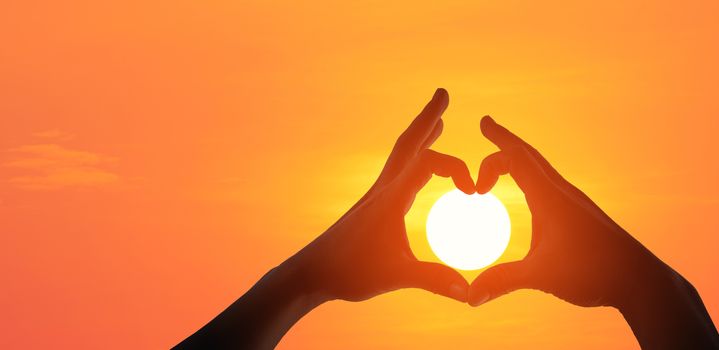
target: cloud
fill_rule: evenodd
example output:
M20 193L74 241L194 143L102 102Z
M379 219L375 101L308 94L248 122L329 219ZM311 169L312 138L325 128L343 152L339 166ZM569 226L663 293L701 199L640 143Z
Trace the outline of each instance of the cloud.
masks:
M58 141L67 141L73 139L75 135L62 131L55 129L51 129L53 130L48 130L36 132L31 135L37 138L46 139Z
M110 185L119 181L120 177L109 169L117 160L113 157L85 151L70 149L55 143L45 143L19 146L8 150L9 159L2 163L3 167L13 169L18 173L8 179L8 183L19 188L31 190L49 190L73 187L94 187Z

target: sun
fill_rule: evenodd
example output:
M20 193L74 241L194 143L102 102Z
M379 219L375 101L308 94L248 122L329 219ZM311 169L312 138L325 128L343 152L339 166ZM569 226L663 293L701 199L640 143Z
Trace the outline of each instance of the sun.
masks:
M506 209L499 199L490 193L468 195L456 189L445 194L437 200L430 210L427 220L426 229L428 242L435 255L444 263L458 270L478 270L495 262L504 253L510 238L510 220Z

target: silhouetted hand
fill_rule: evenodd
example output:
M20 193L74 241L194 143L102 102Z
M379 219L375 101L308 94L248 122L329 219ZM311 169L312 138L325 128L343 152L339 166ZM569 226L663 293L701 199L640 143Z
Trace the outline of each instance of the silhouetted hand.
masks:
M470 195L475 192L474 183L464 162L456 158L426 149L440 133L442 125L439 116L446 105L446 97L441 93L418 118L399 140L380 178L365 197L327 231L286 263L310 284L315 293L321 293L326 299L363 300L398 288L422 288L466 303L468 283L458 272L442 264L418 261L411 252L406 235L404 217L418 192L434 174L452 177L457 187Z
M456 158L427 149L443 131L441 116L448 105L448 95L444 89L438 89L432 99L398 140L382 172L374 185L348 212L324 233L292 257L265 275L254 287L216 318L177 347L182 348L272 348L292 325L313 308L328 300L339 299L357 301L400 288L422 288L463 302L467 301L468 283L458 272L442 264L418 261L411 252L406 235L404 217L418 192L434 174L446 177L451 176L456 186L468 194L475 193L475 185L464 162Z
M497 265L486 270L470 286L469 303L476 306L515 290L526 288L541 290L580 306L610 306L618 308L630 324L642 347L683 349L714 348L719 347L719 337L697 293L689 282L661 261L610 218L583 193L567 181L531 146L488 117L483 117L480 131L501 150L485 158L480 167L477 187L478 193L485 193L493 187L500 175L509 173L524 193L532 216L532 244L524 260Z
M456 186L468 194L475 193L474 183L464 162L456 158L427 149L441 133L443 124L440 118L448 103L447 92L440 88L430 102L398 140L379 178L364 197L346 214L323 234L285 263L308 283L314 292L327 299L338 299L358 301L399 288L422 288L466 303L468 283L458 272L442 264L418 261L412 253L407 240L404 218L418 192L434 174L446 177L451 176Z

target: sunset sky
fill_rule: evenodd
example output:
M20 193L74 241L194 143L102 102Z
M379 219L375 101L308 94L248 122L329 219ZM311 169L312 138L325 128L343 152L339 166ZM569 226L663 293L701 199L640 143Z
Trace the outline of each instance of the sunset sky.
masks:
M626 230L695 285L715 322L719 317L719 160L719 1L673 3L613 1L594 3L515 1L350 2L324 1L66 1L8 1L0 9L0 326L0 348L168 348L186 337L241 295L265 273L319 235L359 199L374 181L396 139L439 86L448 89L451 103L444 116L444 132L433 149L465 159L475 175L482 158L497 149L479 133L479 119L487 113L535 146L565 177L585 192ZM639 346L618 311L607 308L580 308L538 291L519 291L477 308L419 290L400 290L360 303L336 301L323 305L301 320L282 340L278 349L519 349L634 348ZM507 206L513 226L510 246L500 261L520 260L528 249L530 216L523 198L511 179L503 179L493 191ZM450 180L436 178L422 191L407 218L410 243L419 259L436 261L425 240L424 223L433 200L454 187ZM470 282L478 272L464 273Z

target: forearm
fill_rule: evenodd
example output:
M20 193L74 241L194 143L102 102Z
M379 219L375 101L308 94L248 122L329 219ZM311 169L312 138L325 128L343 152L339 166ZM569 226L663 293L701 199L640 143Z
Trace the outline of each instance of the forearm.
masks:
M273 349L288 330L302 317L324 301L306 288L295 268L286 262L270 271L257 282L253 287L205 326L176 346L177 349Z
M652 283L637 288L623 305L619 307L620 311L629 324L638 341L643 349L719 349L719 335L699 295L691 284L669 267L664 266L661 272L652 276Z

